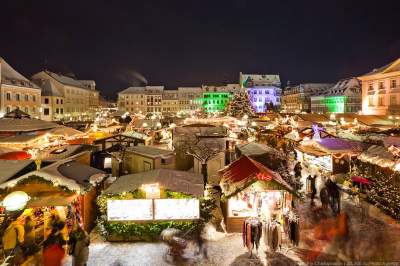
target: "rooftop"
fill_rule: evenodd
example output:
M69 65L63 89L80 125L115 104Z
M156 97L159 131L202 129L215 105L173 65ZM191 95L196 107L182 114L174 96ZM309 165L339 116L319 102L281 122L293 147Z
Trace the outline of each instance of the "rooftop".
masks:
M400 58L399 58L395 60L386 65L383 66L372 70L372 71L365 74L360 77L372 76L371 75L387 73L398 71L400 71Z
M131 152L135 153L148 157L154 158L161 157L174 154L174 152L175 151L162 149L151 146L139 146L130 147L125 150Z
M134 191L138 189L144 184L149 184L158 183L160 186L169 190L179 192L196 196L203 196L204 191L203 186L203 178L201 174L194 173L183 171L174 170L168 169L158 169L145 172L127 175L119 177L112 185L103 192L105 194L118 194L124 192L130 191Z
M19 86L24 87L39 89L38 87L25 77L9 65L4 59L0 57L0 76L1 78L0 83Z
M16 109L6 114L3 118L0 118L0 132L30 132L34 131L50 129L55 128L59 126L58 124L37 119L31 118L29 115L18 109Z

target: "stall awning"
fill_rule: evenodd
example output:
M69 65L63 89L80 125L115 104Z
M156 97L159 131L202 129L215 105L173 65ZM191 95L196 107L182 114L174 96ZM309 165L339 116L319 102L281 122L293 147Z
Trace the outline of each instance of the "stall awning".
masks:
M328 154L324 152L314 148L315 147L301 145L295 148L295 149L303 153L306 153L317 157L324 156L328 155Z
M292 187L277 173L271 170L260 163L246 156L242 156L237 160L218 172L221 176L221 187L225 196L229 196L233 194L239 190L245 188L252 183L256 181L263 181L275 183L281 188L289 191L293 191Z

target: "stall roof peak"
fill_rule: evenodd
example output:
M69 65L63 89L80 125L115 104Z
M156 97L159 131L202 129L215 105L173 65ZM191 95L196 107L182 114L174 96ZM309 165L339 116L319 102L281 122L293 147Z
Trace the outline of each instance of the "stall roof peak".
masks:
M293 189L279 174L275 172L258 162L252 159L245 155L243 155L238 159L227 166L223 169L218 172L221 176L221 187L223 191L226 196L230 196L239 189L243 189L255 181L271 181L277 183L281 188L289 191L293 191Z
M124 192L130 191L134 191L138 189L144 184L148 184L157 183L161 186L167 189L174 191L192 195L197 196L202 196L204 192L203 187L203 178L201 174L191 172L174 170L170 169L158 169L154 170L138 173L126 175L120 177L108 188L102 193L107 194L118 194Z

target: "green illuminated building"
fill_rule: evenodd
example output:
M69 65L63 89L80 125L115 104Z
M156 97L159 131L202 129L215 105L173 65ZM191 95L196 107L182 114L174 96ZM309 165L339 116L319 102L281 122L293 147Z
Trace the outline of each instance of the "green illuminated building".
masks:
M228 104L230 100L232 97L231 93L227 92L204 92L203 95L202 102L203 100L202 106L205 112L210 113L223 112Z
M325 104L326 108L327 108L327 112L332 113L345 113L346 111L347 96L325 96L323 100L321 100L321 104Z

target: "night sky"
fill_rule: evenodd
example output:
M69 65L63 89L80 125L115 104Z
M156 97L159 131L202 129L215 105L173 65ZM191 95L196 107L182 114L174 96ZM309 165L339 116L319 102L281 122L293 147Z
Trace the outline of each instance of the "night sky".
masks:
M280 74L283 81L290 80L292 84L302 82L334 82L341 78L359 75L386 64L400 57L400 0L391 1L323 0L272 1L218 0L176 1L172 0L152 1L148 0L112 1L49 1L1 1L0 55L17 70L28 77L45 66L55 72L73 72L79 79L94 79L103 95L115 98L117 92L131 85L140 85L141 74L147 79L149 85L164 85L169 89L181 86L197 86L202 84L237 83L239 72L267 74Z

